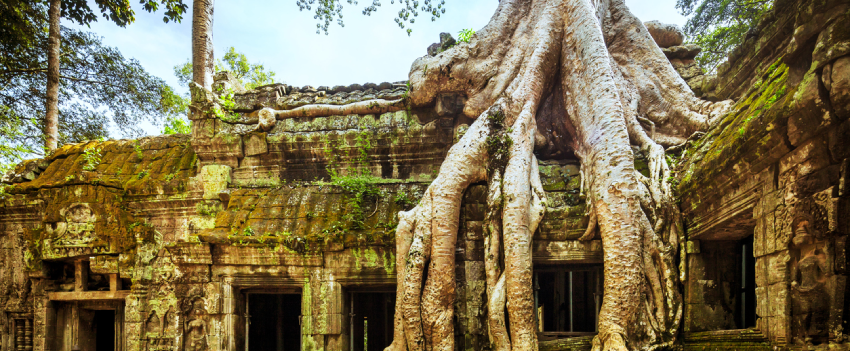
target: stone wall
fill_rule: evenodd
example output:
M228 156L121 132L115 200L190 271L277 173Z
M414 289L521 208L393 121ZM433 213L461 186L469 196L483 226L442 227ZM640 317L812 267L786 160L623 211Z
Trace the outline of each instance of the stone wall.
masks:
M845 245L850 215L850 196L844 187L847 177L850 152L850 115L846 110L850 73L843 62L850 62L850 14L847 0L819 2L788 0L776 2L772 11L718 69L716 86L713 92L718 98L732 98L738 100L733 109L708 131L707 135L686 151L680 170L682 206L688 221L686 300L685 343L699 349L712 345L724 345L730 340L753 340L765 347L764 341L776 347L803 348L807 345L821 347L845 343L847 279ZM709 248L743 239L751 236L755 267L757 332L763 335L763 342L753 338L751 330L729 331L735 327L727 322L728 314L717 312L706 300L708 295L733 294L734 289L722 289L723 277L711 274L716 271L717 253Z

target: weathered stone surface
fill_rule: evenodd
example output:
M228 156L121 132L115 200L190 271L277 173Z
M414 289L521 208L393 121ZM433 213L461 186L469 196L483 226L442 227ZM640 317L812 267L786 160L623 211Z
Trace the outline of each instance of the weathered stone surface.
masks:
M829 71L825 70L823 74L829 74L829 84L828 88L831 105L838 117L845 120L850 118L850 56L843 56L834 61L831 65Z
M693 44L685 44L687 45L665 47L662 50L668 59L690 60L696 57L703 49L697 45Z
M677 25L671 24L666 24L659 21L651 21L643 23L658 46L662 48L667 48L673 46L677 46L682 44L685 36L681 29Z

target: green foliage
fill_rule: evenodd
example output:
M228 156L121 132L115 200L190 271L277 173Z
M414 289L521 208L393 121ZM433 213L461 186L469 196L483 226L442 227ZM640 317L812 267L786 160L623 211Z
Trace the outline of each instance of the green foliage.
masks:
M349 206L349 210L340 218L350 223L350 228L356 230L364 229L367 216L364 212L363 203L368 199L373 200L384 194L377 185L381 180L381 178L369 175L359 174L361 175L337 176L332 178L331 184L340 187L348 194L347 202Z
M250 63L247 57L242 53L236 51L234 47L229 47L222 60L216 60L214 68L215 72L230 71L239 82L247 89L252 89L261 86L275 83L275 71L267 70L262 63ZM188 60L184 64L174 66L174 73L181 85L186 87L192 81L193 71L192 61Z
M405 191L402 190L397 192L393 200L397 204L402 207L405 211L410 209L414 207L419 203L414 194L409 194Z
M236 107L236 103L234 99L234 94L232 90L228 90L219 96L219 100L220 106L218 105L213 106L212 113L215 117L220 119L223 121L232 123L237 121L239 117L238 113L233 113L232 110Z
M690 16L684 28L684 32L689 37L688 41L701 46L703 50L696 60L703 67L712 72L718 65L724 61L731 50L744 41L749 32L754 29L762 15L772 7L773 0L677 0L677 7L683 15Z
M143 151L141 147L141 145L138 140L136 140L133 146L136 156L141 160L143 157Z
M141 180L142 179L148 175L148 171L146 170L141 170L137 175L137 179Z
M458 38L457 42L464 42L469 43L476 32L474 30L470 28L471 29L462 29L458 34Z
M87 148L82 155L84 163L83 170L86 171L94 171L97 166L101 163L102 151L100 148L91 147L93 148Z
M188 110L189 100L188 95L182 96L176 93L171 87L166 85L164 89L161 100L162 112L167 116L161 134L189 134L191 131L191 126L186 116Z
M140 122L147 120L156 124L166 115L160 102L170 91L164 81L146 72L136 60L124 58L117 49L105 46L96 34L61 27L59 113L59 143L79 142L109 136L106 126L113 124L126 136L133 137L141 135ZM4 0L0 6L0 102L0 162L16 162L25 154L44 155L42 119L44 115L46 59L48 50L47 35L47 1ZM129 0L66 0L61 2L61 17L85 26L97 20L96 8L104 18L122 27L136 20ZM152 12L163 9L165 22L182 20L182 16L188 7L180 0L141 0L145 11Z
M113 125L126 137L137 137L143 134L139 127L144 120L157 125L175 110L175 106L166 104L174 99L174 92L163 80L148 73L136 60L124 58L117 49L102 45L101 38L93 34L63 27L61 45L61 84L59 92L59 144L94 140L110 136L108 126ZM43 121L46 93L45 81L47 42L46 33L39 30L30 47L3 48L0 57L0 160L7 162L19 160L22 154L43 154Z
M187 134L191 133L191 126L189 120L182 116L169 116L166 120L162 134Z
M336 21L341 27L344 27L343 16L342 14L343 6L340 0L297 0L297 5L301 11L306 10L311 11L315 6L314 19L318 19L316 34L323 32L327 35L329 26L332 21ZM445 13L445 0L423 0L421 5L419 0L399 0L397 5L401 6L395 21L402 30L408 25L415 24L415 18L418 17L420 12L431 14L431 20L434 21ZM362 10L362 14L369 16L381 6L380 0L373 0L371 5L367 6ZM356 5L358 1L352 0L346 0L350 4ZM407 27L406 31L409 36L413 29ZM395 0L390 2L395 5Z
M129 0L96 0L92 3L97 5L100 10L103 17L121 27L123 27L135 21L135 12L131 7ZM97 17L89 5L88 0L62 0L62 17L70 19L82 25L88 25L92 22L97 21ZM163 18L164 22L174 21L180 22L188 7L182 0L140 0L146 12L156 12L161 4L165 10Z

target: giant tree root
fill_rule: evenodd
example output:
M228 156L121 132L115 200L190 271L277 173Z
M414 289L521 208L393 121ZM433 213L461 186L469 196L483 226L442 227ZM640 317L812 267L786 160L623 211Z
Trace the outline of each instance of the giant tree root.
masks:
M485 250L488 331L493 350L537 350L537 341L533 307L531 246L533 234L543 216L546 201L537 170L535 147L565 146L580 156L591 225L581 240L601 236L604 252L604 296L593 350L649 350L674 344L683 312L676 264L678 243L681 238L680 215L672 199L664 147L677 144L724 112L729 103L712 103L696 99L654 43L645 28L619 0L502 0L490 23L468 43L462 43L436 56L419 58L412 66L410 103L417 107L431 105L441 93L461 93L469 97L463 113L476 120L459 142L451 148L437 176L416 208L401 213L397 232L398 288L394 342L387 350L454 350L453 307L455 292L455 252L461 196L470 183L488 181ZM631 145L638 145L649 161L650 171L648 178L635 170Z

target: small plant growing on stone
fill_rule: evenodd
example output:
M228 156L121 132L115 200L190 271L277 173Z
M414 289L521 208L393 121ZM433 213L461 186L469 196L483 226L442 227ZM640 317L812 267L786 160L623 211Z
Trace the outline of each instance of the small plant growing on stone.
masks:
M142 179L149 174L148 173L145 169L137 174L137 179L141 180Z
M83 171L94 171L97 166L102 162L102 150L99 148L89 148L84 152L82 156L84 162Z
M458 42L464 42L469 43L475 33L475 30L471 29L463 29L459 31L458 38Z
M143 152L141 146L141 145L137 139L136 142L134 144L134 150L138 158L142 159L143 157Z
M233 89L229 89L219 96L220 105L214 105L211 112L215 117L220 119L223 121L232 123L238 121L239 115L231 111L236 107L236 103L233 98L234 94L232 90Z

